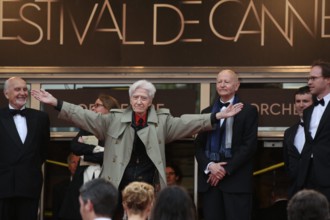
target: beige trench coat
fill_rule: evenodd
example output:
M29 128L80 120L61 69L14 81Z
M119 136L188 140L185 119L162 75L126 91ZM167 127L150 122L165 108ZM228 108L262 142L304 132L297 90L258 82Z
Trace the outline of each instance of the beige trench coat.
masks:
M78 127L92 133L101 140L105 140L105 148L103 166L101 176L110 181L118 188L122 178L125 169L129 162L132 151L134 136L134 130L131 126L132 114L131 106L126 109L114 109L107 115L98 114L67 102L63 102L63 106L58 117L72 122ZM170 111L166 109L155 110L153 105L149 109L147 122L148 126L138 131L138 135L144 144L148 155L156 167L159 173L159 182L162 189L166 184L166 179L165 168L166 164L165 155L165 144L194 134L201 131L212 129L210 114L197 114L183 115L180 117L174 117L170 115Z

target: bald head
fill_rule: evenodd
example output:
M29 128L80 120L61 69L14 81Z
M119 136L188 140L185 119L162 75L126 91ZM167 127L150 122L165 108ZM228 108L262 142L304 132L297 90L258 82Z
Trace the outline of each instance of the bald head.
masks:
M4 94L7 99L8 99L10 106L16 109L20 109L26 104L28 96L28 91L26 83L22 78L18 77L12 77L7 80L6 81L4 85Z
M228 69L224 69L226 70L223 70L218 73L218 77L221 75L230 75L234 81L238 82L239 81L238 76L238 75L235 71Z

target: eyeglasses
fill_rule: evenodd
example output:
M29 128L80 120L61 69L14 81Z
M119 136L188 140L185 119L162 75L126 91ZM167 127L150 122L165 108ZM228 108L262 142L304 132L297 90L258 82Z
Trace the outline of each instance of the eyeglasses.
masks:
M317 80L319 78L323 78L323 76L311 76L306 79L309 81L311 81L309 80L313 81Z
M95 103L97 104L92 105L93 108L104 107L104 105L99 103Z

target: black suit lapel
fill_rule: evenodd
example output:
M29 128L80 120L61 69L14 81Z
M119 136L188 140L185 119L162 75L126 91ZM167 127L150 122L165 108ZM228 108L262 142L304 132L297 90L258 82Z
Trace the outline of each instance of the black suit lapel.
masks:
M37 123L35 123L37 120L34 119L35 115L31 110L32 109L26 109L26 116L27 130L27 134L24 145L29 145L33 139L34 134L35 135ZM35 122L33 124L32 120L33 121Z
M324 112L320 120L320 122L314 138L314 139L317 138L317 137L322 130L325 124L328 123L330 112L330 105L328 104L324 111Z
M289 135L288 142L289 145L291 150L295 151L296 154L300 155L299 151L298 151L296 146L294 145L294 141L299 127L299 123L295 124L292 128L292 130L291 130Z
M22 144L22 143L17 130L13 117L9 112L9 108L6 108L2 110L2 113L0 119L1 123L3 124L6 129L8 136L9 136L13 139L14 143L18 146L21 146Z
M304 127L306 140L307 138L309 141L313 141L311 140L313 139L309 131L310 130L310 126L311 118L314 107L315 106L312 106L308 108L304 111Z

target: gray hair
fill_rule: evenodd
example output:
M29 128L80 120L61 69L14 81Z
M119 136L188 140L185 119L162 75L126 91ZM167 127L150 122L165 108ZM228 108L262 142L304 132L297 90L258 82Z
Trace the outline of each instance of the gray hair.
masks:
M139 88L144 89L148 91L148 96L152 99L154 98L156 91L156 89L154 85L150 82L146 80L139 80L132 84L129 89L129 97L132 97L133 93Z

